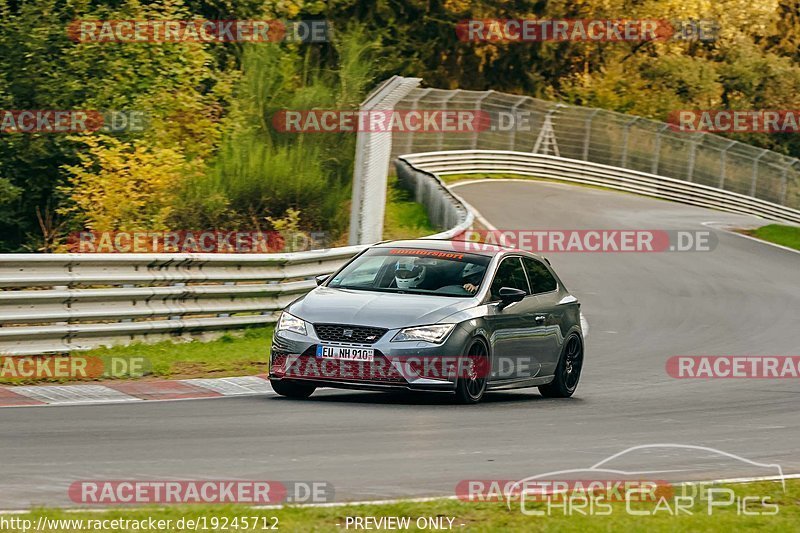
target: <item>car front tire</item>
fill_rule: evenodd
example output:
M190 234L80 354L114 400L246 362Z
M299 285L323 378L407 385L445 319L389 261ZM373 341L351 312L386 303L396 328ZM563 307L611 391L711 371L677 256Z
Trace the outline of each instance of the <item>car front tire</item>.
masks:
M483 399L487 386L487 380L489 373L489 355L487 346L482 340L474 339L466 350L467 358L470 359L472 364L468 365L465 372L457 377L456 389L455 393L457 402L463 404L474 404L479 402Z
M310 397L317 388L313 385L286 380L270 380L271 386L276 393L282 396L290 398L302 399Z
M547 398L567 398L573 395L577 387L579 381L583 363L583 342L579 335L574 334L568 338L555 372L555 377L553 381L548 384L539 387L540 394Z

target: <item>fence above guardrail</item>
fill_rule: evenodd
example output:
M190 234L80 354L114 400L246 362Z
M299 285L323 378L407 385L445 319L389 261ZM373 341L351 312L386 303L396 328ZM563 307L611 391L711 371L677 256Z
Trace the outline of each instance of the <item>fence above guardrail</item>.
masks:
M429 88L415 88L395 105L398 110L469 111L491 121L471 130L447 131L395 131L392 135L392 158L414 153L467 150L482 150L536 153L608 166L671 179L677 181L714 188L795 210L800 209L800 160L713 134L676 131L668 124L644 118L593 108L570 105L523 96L490 91L449 90Z
M800 210L794 209L745 195L705 185L648 173L578 160L526 152L479 150L463 150L419 153L400 156L399 160L417 170L439 175L468 174L516 174L603 187L704 207L760 216L774 220L800 224Z

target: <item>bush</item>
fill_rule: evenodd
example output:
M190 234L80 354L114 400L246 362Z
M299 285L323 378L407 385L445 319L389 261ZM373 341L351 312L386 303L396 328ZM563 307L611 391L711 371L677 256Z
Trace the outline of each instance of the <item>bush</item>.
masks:
M280 217L289 210L301 210L299 225L304 230L326 230L337 236L347 229L349 210L343 208L349 200L354 160L355 138L353 134L311 134L279 133L271 124L272 115L282 110L357 108L372 80L369 42L360 28L351 28L333 46L334 56L329 65L318 57L312 62L312 54L321 52L291 44L282 46L246 46L242 60L243 75L238 87L221 149L209 172L204 177L185 183L170 224L177 227L239 229L267 217Z

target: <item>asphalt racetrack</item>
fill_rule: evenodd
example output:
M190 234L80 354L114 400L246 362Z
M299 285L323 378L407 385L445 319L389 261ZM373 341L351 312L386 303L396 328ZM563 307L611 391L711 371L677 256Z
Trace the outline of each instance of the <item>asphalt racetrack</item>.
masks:
M550 253L549 258L571 292L579 298L590 327L582 380L574 399L546 400L533 389L490 394L484 403L474 406L456 406L443 396L321 390L305 402L270 395L208 400L0 409L0 448L2 455L0 498L3 508L18 509L40 504L70 505L66 489L74 480L120 480L233 479L325 481L334 484L336 501L453 495L458 481L470 479L518 479L560 469L585 468L636 445L677 444L711 447L755 462L781 465L784 474L800 473L800 379L748 380L744 379L680 380L667 376L664 363L672 355L800 355L800 255L718 230L719 243L714 251L685 253ZM503 229L640 229L699 230L707 222L751 225L757 219L596 189L537 182L479 183L454 189L496 227ZM660 479L710 479L773 475L776 471L708 451L665 447L633 451L616 459L616 466L634 471L660 471Z

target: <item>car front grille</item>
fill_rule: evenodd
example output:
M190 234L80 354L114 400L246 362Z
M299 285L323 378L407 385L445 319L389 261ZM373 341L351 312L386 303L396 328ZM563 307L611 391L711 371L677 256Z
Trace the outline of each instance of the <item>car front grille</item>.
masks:
M379 328L333 324L314 324L314 328L318 336L321 340L346 343L375 344L388 330L383 328Z
M347 361L316 358L307 351L287 366L287 360L285 356L278 356L273 361L273 368L284 378L297 378L321 381L326 380L359 384L373 384L406 385L407 381L382 354L376 353L373 362L357 361Z

